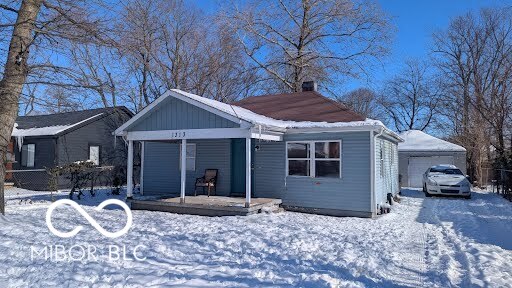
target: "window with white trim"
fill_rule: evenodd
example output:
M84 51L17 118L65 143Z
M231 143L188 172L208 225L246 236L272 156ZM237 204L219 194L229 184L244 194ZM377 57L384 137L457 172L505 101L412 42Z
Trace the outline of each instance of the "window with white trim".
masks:
M92 161L95 165L99 165L100 163L100 146L95 145L91 145L90 147L89 145L89 160Z
M195 171L196 169L196 143L186 144L186 165L187 171ZM180 148L180 162L178 163L181 163L181 145ZM179 169L181 170L181 165L179 165Z
M293 176L310 176L311 153L310 148L310 143L288 143L287 146L288 175Z
M341 178L341 141L306 141L302 142L287 142L287 175L292 176L306 176L322 178Z
M24 167L34 167L35 163L35 144L26 144L22 146L21 165Z
M341 160L340 153L340 142L315 142L315 163L314 165L315 177L319 177L340 178L340 164Z

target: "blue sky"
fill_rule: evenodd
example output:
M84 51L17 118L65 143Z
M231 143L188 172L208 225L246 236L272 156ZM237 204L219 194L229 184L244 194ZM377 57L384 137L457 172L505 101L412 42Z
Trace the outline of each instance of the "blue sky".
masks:
M481 8L495 6L512 6L512 0L406 0L378 0L383 10L393 17L393 22L396 27L396 32L394 41L391 45L391 55L384 60L371 74L370 81L366 79L356 80L352 80L345 84L344 90L348 91L360 87L369 87L375 89L379 89L383 81L398 72L402 63L409 58L424 58L429 57L429 51L431 43L431 35L435 30L446 28L452 18L470 11L477 11ZM208 12L214 12L219 6L217 0L193 0L197 5Z

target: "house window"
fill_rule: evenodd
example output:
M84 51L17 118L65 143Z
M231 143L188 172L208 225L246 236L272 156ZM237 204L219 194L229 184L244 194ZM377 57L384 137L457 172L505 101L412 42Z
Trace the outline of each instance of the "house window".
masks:
M384 149L382 141L381 140L379 147L380 145L380 176L383 177L384 177L384 163L385 165L384 156Z
M93 146L89 146L89 160L93 162L95 165L99 165L100 163L100 146L95 145L97 146L91 145Z
M341 145L341 141L311 141L307 142L291 142L287 143L287 150L288 176L309 176L314 177L341 178L341 152L340 154Z
M310 143L287 143L288 167L288 175L301 176L310 176L311 153L310 152Z
M340 178L340 142L315 142L315 177L321 177Z
M186 165L187 171L195 171L196 169L196 144L192 143L193 144L187 144L186 149ZM180 162L178 163L181 163L181 146L180 149ZM179 165L181 171L181 164L180 166Z
M35 159L35 144L26 144L22 146L22 155L21 157L22 163L20 164L24 167L34 167Z

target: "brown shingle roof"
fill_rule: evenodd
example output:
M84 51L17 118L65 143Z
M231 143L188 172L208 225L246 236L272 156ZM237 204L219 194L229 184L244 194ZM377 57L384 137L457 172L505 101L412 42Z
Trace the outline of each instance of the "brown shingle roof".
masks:
M256 96L249 97L231 104L250 110L254 112L274 119L296 121L331 122L341 122L362 121L366 118L351 110L344 105L321 95L320 93L313 91L302 92Z

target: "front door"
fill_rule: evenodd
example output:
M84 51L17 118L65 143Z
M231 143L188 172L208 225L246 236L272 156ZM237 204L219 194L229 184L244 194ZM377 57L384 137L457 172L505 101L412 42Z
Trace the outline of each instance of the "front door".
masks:
M242 138L243 139L231 139L231 196L245 196L245 189L246 169L245 171L246 164L245 143L246 139ZM254 184L252 180L251 185L253 188ZM253 149L251 156L253 157L254 151Z

